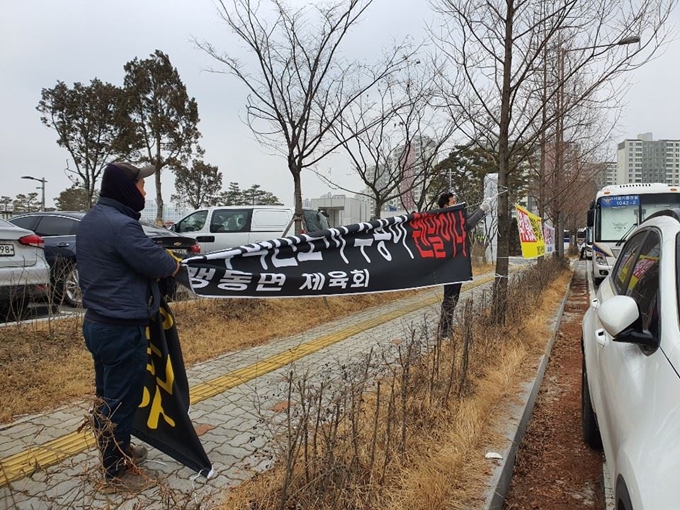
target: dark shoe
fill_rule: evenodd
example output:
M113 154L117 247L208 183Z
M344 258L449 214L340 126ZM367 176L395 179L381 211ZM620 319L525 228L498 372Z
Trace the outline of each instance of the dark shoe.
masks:
M135 446L130 444L124 452L126 456L128 461L132 463L134 466L138 466L145 461L148 456L148 450L143 446Z
M104 494L127 493L139 493L155 485L155 480L151 477L146 475L137 469L132 468L130 469L124 469L122 473L112 478L105 478L99 490Z

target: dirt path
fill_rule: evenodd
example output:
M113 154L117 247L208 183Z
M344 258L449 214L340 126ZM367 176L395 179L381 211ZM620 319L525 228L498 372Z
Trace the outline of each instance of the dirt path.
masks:
M584 509L605 510L602 479L602 455L589 449L582 441L581 428L581 319L590 302L584 270L575 273L565 311L528 429L519 448L513 478L504 506L505 510L579 510Z

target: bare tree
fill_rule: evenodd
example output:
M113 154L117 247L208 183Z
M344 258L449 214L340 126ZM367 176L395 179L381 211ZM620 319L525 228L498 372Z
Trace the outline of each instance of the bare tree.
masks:
M614 138L614 130L618 120L620 110L607 108L612 105L612 101L601 102L592 100L570 109L563 117L564 141L558 145L555 129L548 130L540 151L542 166L531 170L542 196L535 196L536 189L532 190L535 198L538 198L540 215L550 219L555 226L560 221L571 231L574 224L583 226L588 205L596 193L595 180L602 167L597 163L605 160ZM557 166L558 161L557 154L560 150L561 168Z
M295 206L295 232L301 233L302 206L301 173L304 169L313 166L337 148L337 144L326 144L330 128L346 110L375 85L403 67L409 60L402 45L385 55L384 62L373 67L343 60L340 54L341 43L374 0L350 0L312 8L295 10L278 0L269 0L273 13L263 12L261 3L249 0L233 0L228 8L223 0L218 0L218 12L227 25L255 57L258 64L252 69L232 55L220 51L208 43L197 42L198 46L225 66L226 72L239 78L250 92L246 105L248 125L260 142L273 148L285 157L294 182Z
M463 121L462 128L471 140L497 154L499 195L498 204L498 255L493 296L495 321L504 322L506 308L510 223L510 206L507 192L510 175L519 169L511 163L518 150L528 154L546 128L555 125L560 133L564 131L559 125L567 111L594 97L603 84L625 72L633 70L648 61L665 38L664 24L676 0L631 0L622 3L617 0L560 0L556 2L519 0L432 0L433 5L442 17L441 29L431 31L440 50L450 61L451 74L444 79L443 95L447 106ZM565 85L578 71L588 69L588 85L566 100ZM547 92L537 84L539 75L549 63L558 70L558 82ZM643 42L634 46L617 44L630 41L633 35L639 36ZM553 114L544 115L546 105L559 99ZM566 60L567 50L573 58Z
M331 128L332 135L342 147L350 160L352 168L366 186L364 190L351 190L333 182L331 178L316 172L325 181L336 188L364 196L373 202L373 218L379 218L385 204L398 198L401 208L407 211L419 210L431 205L427 192L433 176L436 164L455 129L455 125L448 116L433 108L431 104L433 93L432 73L422 67L417 59L404 76L394 80L386 80L377 87L373 94L364 96L345 112Z

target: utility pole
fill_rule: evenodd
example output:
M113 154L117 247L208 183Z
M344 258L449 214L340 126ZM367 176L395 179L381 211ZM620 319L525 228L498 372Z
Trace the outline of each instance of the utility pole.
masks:
M45 211L46 206L45 201L45 184L47 180L43 178L37 178L30 176L23 176L20 178L24 179L33 180L37 181L41 183L41 211Z

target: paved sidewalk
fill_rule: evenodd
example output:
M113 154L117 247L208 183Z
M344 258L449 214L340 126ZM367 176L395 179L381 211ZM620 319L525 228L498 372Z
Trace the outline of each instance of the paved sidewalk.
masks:
M441 299L441 288L435 288L416 297L389 303L318 327L300 334L243 351L227 354L188 370L192 405L190 415L216 473L208 481L152 447L144 467L162 480L161 484L126 502L121 496L102 495L95 487L101 477L91 434L76 431L88 415L87 402L66 406L48 414L27 417L0 429L0 509L144 508L148 510L182 507L190 502L207 509L219 501L224 490L269 467L273 457L270 441L287 400L286 376L291 369L312 379L332 377L337 368L365 358L372 349L389 357L396 352L395 340L404 338L410 328L436 327ZM486 274L463 286L463 293L479 292L482 285L488 289L494 276Z

